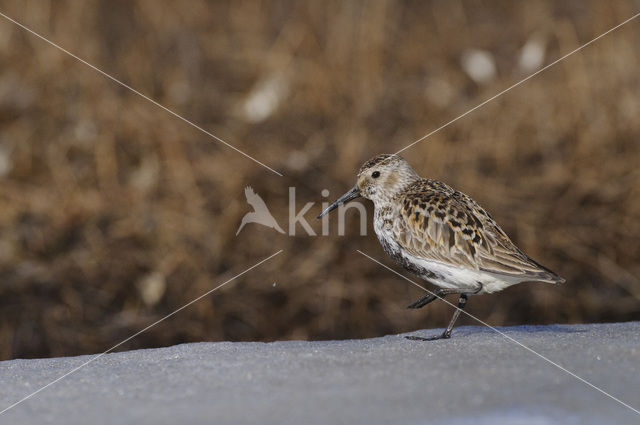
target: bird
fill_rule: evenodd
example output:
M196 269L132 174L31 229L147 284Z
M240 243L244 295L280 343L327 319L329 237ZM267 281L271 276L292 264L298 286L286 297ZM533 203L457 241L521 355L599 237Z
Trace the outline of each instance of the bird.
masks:
M249 212L244 215L241 221L241 223L236 233L236 237L247 223L257 223L272 228L281 233L285 233L283 229L278 224L270 212L265 203L259 195L255 193L251 186L247 186L244 191L247 202L253 207L254 211Z
M364 163L358 172L355 186L322 211L317 218L324 216L339 206L360 197L371 200L374 206L374 230L385 252L397 263L409 271L439 288L408 305L409 309L419 309L435 300L450 294L458 294L458 307L444 332L437 336L426 338L412 336L406 337L413 340L434 340L450 338L455 323L465 306L470 295L490 294L522 282L545 282L555 284L564 283L565 279L540 264L524 253L515 245L487 211L469 196L438 180L420 177L404 158L396 154L382 154L374 157Z

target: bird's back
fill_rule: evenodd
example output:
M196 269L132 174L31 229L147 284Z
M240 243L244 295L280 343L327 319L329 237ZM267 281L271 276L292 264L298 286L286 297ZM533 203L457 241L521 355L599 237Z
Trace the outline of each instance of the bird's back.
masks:
M401 262L405 262L409 259L425 268L444 268L439 272L446 274L452 269L457 277L459 272L466 272L465 278L481 280L484 275L513 284L525 281L541 281L553 283L564 282L562 278L533 260L517 248L484 208L468 196L439 181L430 179L418 179L395 197L389 204L390 212L394 217L387 224L387 236L392 237L402 252L393 254L402 256Z

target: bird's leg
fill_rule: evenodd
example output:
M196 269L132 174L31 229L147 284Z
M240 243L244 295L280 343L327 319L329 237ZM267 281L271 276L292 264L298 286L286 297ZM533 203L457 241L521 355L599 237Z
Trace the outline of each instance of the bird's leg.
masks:
M453 316L447 328L440 337L447 339L451 337L452 330L456 321L458 318L461 312L465 307L467 302L467 295L463 293L464 294L460 294L460 297L458 301L458 307L455 311Z
M412 309L418 309L423 307L433 301L438 297L442 298L444 296L452 293L456 293L456 290L448 289L439 289L434 292L431 292L422 297L408 306L407 308Z
M419 337L415 336L407 336L406 338L411 340L430 341L441 339L447 339L451 337L452 329L462 310L466 306L467 300L467 295L463 293L460 296L458 302L458 307L455 311L451 320L445 331L440 335L432 337L426 338Z

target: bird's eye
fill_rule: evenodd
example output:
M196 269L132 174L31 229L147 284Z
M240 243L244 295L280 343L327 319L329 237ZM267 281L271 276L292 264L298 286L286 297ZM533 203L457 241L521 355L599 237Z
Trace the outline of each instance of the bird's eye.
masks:
M380 176L380 172L379 171L375 171L370 175L374 178L378 178Z

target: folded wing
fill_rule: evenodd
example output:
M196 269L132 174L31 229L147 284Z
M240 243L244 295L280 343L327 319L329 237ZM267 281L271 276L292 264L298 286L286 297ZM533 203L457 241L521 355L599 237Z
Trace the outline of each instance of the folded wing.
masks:
M483 208L466 195L436 181L429 181L416 185L415 190L408 190L400 201L400 220L396 220L394 231L396 239L407 252L420 258L507 276L519 279L557 283L564 281L561 277L540 265L519 250ZM428 187L437 186L437 191Z

